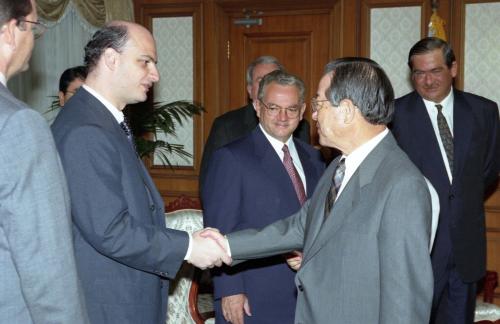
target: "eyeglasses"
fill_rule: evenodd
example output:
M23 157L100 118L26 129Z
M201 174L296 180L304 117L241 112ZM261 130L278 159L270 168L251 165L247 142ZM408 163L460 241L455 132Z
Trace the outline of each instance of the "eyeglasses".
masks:
M302 106L300 105L291 106L286 108L273 104L266 104L261 100L259 100L262 105L264 106L266 110L269 115L274 117L278 115L282 109L283 110L285 111L287 117L292 118L296 118L299 116Z
M326 99L322 100L318 100L317 98L313 98L312 97L311 102L312 113L318 112L320 110L326 106L323 103L330 101Z
M35 39L36 39L40 38L47 29L48 28L44 23L36 21L32 21L24 19L19 19L17 23L18 28L22 31L26 31L27 30L26 23L28 23L32 24L31 32L33 33Z

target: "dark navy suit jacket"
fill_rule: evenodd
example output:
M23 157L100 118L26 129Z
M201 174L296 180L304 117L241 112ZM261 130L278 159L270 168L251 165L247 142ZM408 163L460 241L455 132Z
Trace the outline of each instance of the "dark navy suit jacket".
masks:
M212 157L203 189L205 226L215 227L226 233L248 228L260 228L292 214L301 208L291 180L279 157L258 125L250 134L217 150ZM295 273L287 266L283 255L245 262L235 267L214 272L214 287L215 291L217 320L223 322L220 310L220 297L243 293L248 297L253 317L245 317L245 323L293 323L296 303L296 293L294 281ZM324 170L324 164L318 151L308 144L294 138L294 142L306 176L307 196L311 196Z
M396 105L392 131L398 143L424 175L432 184L438 193L440 202L440 218L432 254L433 268L435 280L441 279L448 262L455 263L457 270L465 282L475 282L485 274L486 249L485 236L484 198L487 187L495 182L499 169L499 117L497 104L485 98L465 92L454 90L453 132L454 136L453 180L451 186L447 174L436 136L422 98L415 91L396 100Z
M147 171L117 121L101 102L82 88L71 99L60 112L52 127L53 132L67 178L71 200L75 254L78 270L85 296L89 317L92 324L101 323L164 323L166 315L166 301L168 294L168 278L174 278L182 262L188 247L188 235L184 232L166 229L165 225L163 201Z

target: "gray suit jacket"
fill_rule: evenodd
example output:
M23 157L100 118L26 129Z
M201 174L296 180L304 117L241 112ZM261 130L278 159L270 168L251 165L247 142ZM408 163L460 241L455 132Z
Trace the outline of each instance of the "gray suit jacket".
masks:
M295 323L410 323L421 324L429 321L433 289L433 279L428 247L431 212L430 197L424 178L397 145L390 132L365 159L351 178L336 202L329 217L323 224L324 203L338 159L332 162L319 182L313 195L298 213L259 230L246 230L227 235L234 260L251 259L284 252L294 249L303 249L304 254L301 268L295 278L298 294Z
M77 265L85 295L89 316L92 323L131 323L165 323L168 290L168 278L174 278L185 256L189 241L188 233L165 228L165 222L163 200L147 171L117 121L101 102L82 88L67 103L57 117L52 127L57 146L67 175L70 194Z
M45 120L37 113L18 100L0 83L0 285L0 323L87 323L86 313L76 271L70 223L69 198L64 175L51 133Z

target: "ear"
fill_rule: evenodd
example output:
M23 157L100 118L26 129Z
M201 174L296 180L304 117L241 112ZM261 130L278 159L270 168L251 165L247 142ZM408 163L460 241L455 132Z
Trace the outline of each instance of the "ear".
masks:
M104 51L103 56L104 63L110 70L114 71L117 67L120 59L119 54L118 52L111 48L108 48Z
M59 101L59 105L60 107L64 106L64 93L61 91L58 92Z
M454 61L453 60L452 65L450 69L451 75L454 79L456 77L458 69L457 71L457 63L458 62Z
M247 85L247 91L249 98L251 98L253 101L252 97L252 93L251 95L252 89L252 85Z
M306 103L303 103L301 107L301 110L299 116L299 120L302 120L303 119L303 115L305 111L306 105Z
M355 116L355 111L356 107L350 99L342 99L340 103L339 108L341 111L344 118L344 123L346 124L350 124L353 120Z
M16 48L15 35L15 31L17 27L17 20L13 19L11 19L3 25L1 26L0 31L0 37L2 41L1 43L4 44L12 46L14 50Z
M256 100L253 102L257 117L260 118L261 108L261 104L259 100Z

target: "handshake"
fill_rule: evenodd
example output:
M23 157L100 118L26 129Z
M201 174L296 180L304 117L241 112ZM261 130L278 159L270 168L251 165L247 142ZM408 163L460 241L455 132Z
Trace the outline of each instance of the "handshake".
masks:
M212 268L215 266L220 267L224 263L229 266L232 262L232 260L228 252L229 245L227 239L216 229L207 227L207 228L197 231L192 234L192 249L187 261L200 269Z

